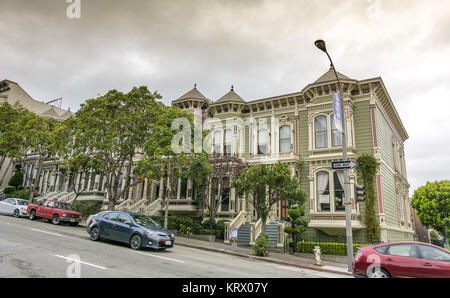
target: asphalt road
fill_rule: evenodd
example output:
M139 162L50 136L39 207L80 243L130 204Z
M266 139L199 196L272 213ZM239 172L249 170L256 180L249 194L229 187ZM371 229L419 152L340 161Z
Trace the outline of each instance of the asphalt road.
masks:
M126 245L108 241L95 242L91 241L84 227L73 227L66 225L56 226L49 223L45 220L31 221L27 219L0 215L0 278L11 278L18 277L22 278L47 277L61 278L70 277L95 278L138 278L142 277L175 278L342 278L344 275L316 271L243 258L239 257L176 245L172 248L162 252L151 250L134 251Z

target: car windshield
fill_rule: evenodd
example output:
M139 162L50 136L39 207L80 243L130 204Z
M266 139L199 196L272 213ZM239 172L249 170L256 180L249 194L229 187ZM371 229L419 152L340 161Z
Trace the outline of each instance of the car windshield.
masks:
M66 203L56 203L56 204L55 208L57 209L68 210L72 210L71 205Z
M138 224L142 226L151 226L158 227L161 225L155 221L151 218L145 215L132 215L132 217L136 222Z
M28 204L28 202L26 201L21 200L17 200L18 204L19 205L23 206L27 206Z

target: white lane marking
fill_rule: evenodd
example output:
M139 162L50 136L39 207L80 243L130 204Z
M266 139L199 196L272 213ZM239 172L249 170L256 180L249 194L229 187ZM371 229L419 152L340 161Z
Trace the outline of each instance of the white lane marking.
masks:
M143 255L144 255L152 257L159 258L167 260L181 263L185 263L186 262L174 259L164 257L151 254L146 253L136 252L137 253Z
M34 231L35 231L49 234L57 236L63 237L64 235L59 234L45 231L36 229L30 229Z
M58 255L54 255L54 256L68 260L79 263L94 267L105 270L108 268L104 267L98 265L92 264L85 262L70 258Z

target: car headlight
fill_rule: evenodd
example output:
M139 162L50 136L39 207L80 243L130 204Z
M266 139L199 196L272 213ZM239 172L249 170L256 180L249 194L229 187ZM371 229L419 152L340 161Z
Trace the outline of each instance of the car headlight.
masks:
M176 236L172 233L171 232L171 237L175 237Z
M145 232L149 237L153 237L153 238L158 236L159 235L155 232L150 230L146 230Z

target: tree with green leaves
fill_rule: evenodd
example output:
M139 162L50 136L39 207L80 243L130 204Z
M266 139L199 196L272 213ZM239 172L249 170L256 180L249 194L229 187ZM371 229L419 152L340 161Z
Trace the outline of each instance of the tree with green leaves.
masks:
M239 178L233 181L234 186L238 197L243 197L256 209L257 217L262 219L262 235L264 235L267 218L272 207L277 203L281 201L288 201L290 205L296 205L301 206L305 203L306 196L305 192L301 189L296 178L291 176L291 172L288 164L279 162L272 165L260 164L243 170Z
M152 137L146 139L144 146L145 157L139 161L138 171L143 174L153 179L158 180L162 179L166 186L165 200L164 205L164 227L168 228L168 218L170 199L172 199L174 185L182 175L180 169L185 169L189 159L193 153L192 142L194 125L193 124L193 115L177 108L171 107L167 107L162 105L157 108L157 116L155 120L151 125Z
M129 93L123 93L116 90L112 90L102 96L87 100L75 114L69 129L71 137L71 159L67 165L70 170L76 172L82 170L91 169L91 172L99 174L105 177L105 186L109 210L114 210L117 202L129 189L142 181L142 175L138 175L132 184L131 180L137 170L133 162L137 156L144 154L143 150L146 140L153 138L153 124L159 116L162 104L156 101L162 97L156 92L150 92L146 86L134 87Z
M29 118L24 128L26 132L25 139L25 143L32 152L38 156L36 176L40 177L44 161L55 158L57 157L58 151L55 145L58 141L56 132L61 124L61 123L54 119L50 118L44 118L33 113L29 114ZM30 188L29 201L33 199L39 179L37 178L32 183ZM31 179L31 176L26 178Z
M229 197L223 194L223 179L228 178L231 180L237 179L240 175L243 169L247 167L246 163L236 155L228 156L229 155L215 154L211 155L204 153L203 155L199 155L197 159L194 158L189 165L191 168L187 170L187 173L193 177L197 187L203 191L203 195L200 199L203 207L205 207L208 212L210 231L214 227L219 208ZM214 181L217 181L217 193L213 193L209 196L210 191L213 185Z
M55 132L57 142L54 145L57 150L60 161L60 168L67 180L69 187L68 192L74 192L75 196L72 201L73 206L80 194L86 191L87 183L80 183L83 181L87 181L91 175L95 175L101 173L97 170L100 169L99 160L90 158L89 154L85 154L85 148L76 142L73 136L76 131L78 121L73 117L69 117Z
M29 148L26 136L28 132L24 129L27 122L33 114L24 108L19 104L12 105L5 103L0 106L0 169L5 165L5 161L9 160L3 175L0 178L0 185L2 185L4 180L12 165L14 158L19 158L24 157Z
M431 227L438 232L444 237L449 237L450 225L450 181L444 180L445 181L428 182L423 186L414 191L411 202L412 206L417 212L418 217L423 225Z
M18 188L23 185L24 179L24 174L22 171L18 171L13 175L8 183L9 186L14 187L16 191L20 189Z

